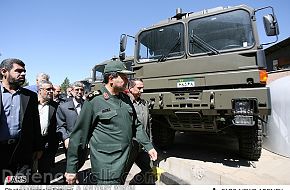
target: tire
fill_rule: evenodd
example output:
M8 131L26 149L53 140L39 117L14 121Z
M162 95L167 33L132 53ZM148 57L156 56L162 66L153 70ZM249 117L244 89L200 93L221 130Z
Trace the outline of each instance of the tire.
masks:
M175 134L175 130L171 129L169 124L165 118L164 117L160 117L154 118L153 116L152 121L152 128L153 144L159 148L167 148L173 144L174 142Z
M239 150L240 156L248 160L255 161L256 161L260 158L262 149L262 127L260 121L256 121L256 125L252 126L240 126L238 127L239 133Z

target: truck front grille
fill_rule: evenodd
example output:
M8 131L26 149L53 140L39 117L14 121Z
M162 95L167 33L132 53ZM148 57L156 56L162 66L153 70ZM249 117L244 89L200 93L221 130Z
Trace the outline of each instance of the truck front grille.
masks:
M177 130L200 131L212 131L216 129L213 118L210 116L206 116L208 117L203 116L198 112L181 112L179 111L174 113L176 114L174 115L169 116L169 120L171 124L171 127Z

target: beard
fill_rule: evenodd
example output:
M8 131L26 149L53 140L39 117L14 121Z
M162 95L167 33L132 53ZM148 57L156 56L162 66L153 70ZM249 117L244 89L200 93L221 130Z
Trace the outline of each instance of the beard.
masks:
M126 86L114 86L114 90L118 92L123 92L126 88L127 90Z
M9 80L9 84L13 86L20 86L24 84L25 82L25 78L23 79L18 79L12 78Z

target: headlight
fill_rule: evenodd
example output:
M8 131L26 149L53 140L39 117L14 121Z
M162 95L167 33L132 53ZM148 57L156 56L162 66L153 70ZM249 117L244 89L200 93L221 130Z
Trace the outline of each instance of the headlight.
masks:
M257 113L257 100L255 99L248 99L244 98L246 99L236 99L232 100L232 106L234 117L233 121L232 119L233 124L238 125L242 125L251 126L255 125L254 114Z
M256 99L234 99L233 101L232 99L232 103L233 111L234 115L253 115L257 110L257 103Z

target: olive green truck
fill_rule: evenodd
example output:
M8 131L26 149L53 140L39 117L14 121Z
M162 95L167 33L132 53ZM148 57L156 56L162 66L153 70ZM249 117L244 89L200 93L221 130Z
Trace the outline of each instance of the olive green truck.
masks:
M278 40L278 24L272 7L267 7L256 9L244 5L229 7L219 7L198 12L184 13L180 9L176 9L176 15L150 27L142 29L135 35L134 61L132 67L136 77L143 79L145 87L143 96L150 104L150 112L152 116L152 122L153 142L160 147L170 146L173 142L176 131L184 131L208 133L235 133L239 140L239 152L241 156L249 160L257 160L261 157L262 141L262 129L267 117L271 112L271 106L269 90L266 86L267 77L265 56L262 46L266 45L259 42L257 27L257 12L269 10L270 14L260 18L264 25L265 33L270 41ZM120 60L124 59L128 34L122 34L120 41Z

